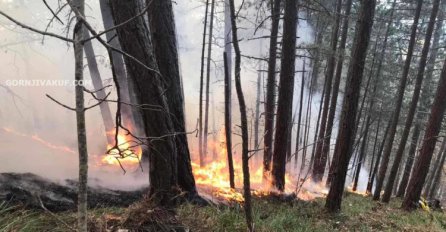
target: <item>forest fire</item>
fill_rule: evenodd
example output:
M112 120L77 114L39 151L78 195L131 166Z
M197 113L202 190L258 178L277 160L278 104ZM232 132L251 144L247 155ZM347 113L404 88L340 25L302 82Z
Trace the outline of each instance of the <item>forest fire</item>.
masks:
M116 144L118 148L114 148L115 144L107 144L107 152L106 156L101 159L102 163L112 165L139 165L141 160L142 152L142 148L138 145L132 140L131 135L118 134ZM114 137L114 130L113 132L106 133Z

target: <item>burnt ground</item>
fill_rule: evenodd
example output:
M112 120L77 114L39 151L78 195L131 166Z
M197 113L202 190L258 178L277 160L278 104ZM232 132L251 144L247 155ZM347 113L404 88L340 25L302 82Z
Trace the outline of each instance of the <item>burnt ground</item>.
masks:
M77 201L77 181L73 180L65 180L64 183L58 183L31 173L0 173L0 202L7 202L11 205L21 205L27 208L34 209L42 209L41 202L48 210L56 212L76 209ZM141 199L148 189L146 188L134 191L125 191L113 190L101 187L97 187L89 186L88 193L88 204L90 208L117 207L126 207Z

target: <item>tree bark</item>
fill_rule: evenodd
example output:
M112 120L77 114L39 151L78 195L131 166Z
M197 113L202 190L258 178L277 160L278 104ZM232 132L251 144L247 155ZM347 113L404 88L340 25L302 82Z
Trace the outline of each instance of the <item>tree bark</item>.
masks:
M88 188L87 184L88 180L88 154L86 132L84 97L83 85L75 85L75 92L77 133L79 160L79 171L78 175L79 180L78 187L78 231L83 232L87 232L87 192ZM74 47L75 69L75 79L78 83L82 82L84 78L83 71L83 54L84 46L82 42L84 38L84 31L82 23L82 18L77 17L73 33L74 33ZM84 0L75 0L72 7L76 7L79 13L83 17L84 15L85 4Z
M248 129L246 107L245 101L241 84L241 54L237 32L236 17L234 2L234 0L229 0L230 5L231 19L232 31L233 45L235 53L235 82L236 90L239 102L242 136L242 159L243 181L244 203L244 208L248 231L252 232L254 229L252 214L251 197L250 183L249 162L249 152Z
M280 14L280 10L281 0L274 0L272 8L272 20L269 52L268 67L267 86L265 110L265 126L264 147L263 170L263 180L268 181L271 170L271 164L273 149L273 135L275 111L275 93L276 77L275 77L277 57L277 40L279 28Z
M134 82L135 90L140 103L150 106L157 106L156 109L149 107L145 107L142 111L144 122L144 127L146 134L151 137L148 139L149 155L149 163L150 195L156 204L163 206L168 206L172 204L172 200L177 193L178 181L178 166L177 151L175 146L174 129L169 108L164 90L164 83L159 72L151 37L150 26L143 17L139 17L127 23L125 27L118 27L117 32L123 50L143 63L139 64L129 57L125 57L127 69ZM139 0L122 1L120 0L111 0L110 2L116 26L124 22L138 14L143 8L143 3Z
M347 171L354 140L354 128L350 125L355 125L356 116L358 105L358 100L360 92L360 88L364 70L364 66L373 22L376 4L376 0L363 0L361 2L356 29L354 43L352 50L351 57L352 57L347 78L347 85L343 104L339 131L335 149L335 154L337 153L338 160L333 179L326 201L325 207L331 212L336 212L340 210Z
M378 175L375 189L373 197L373 200L379 200L380 196L387 170L395 136L402 106L403 99L406 86L411 63L416 40L417 29L423 2L422 0L418 0L413 23L412 25L410 38L409 45L404 66L402 76L400 80L398 91L396 97L396 102L395 107L391 121L391 125L387 141L385 146L383 155Z
M328 153L324 154L323 151L324 144L328 144L328 149L330 141L325 135L326 129L328 113L330 104L330 100L332 84L333 77L335 69L336 61L336 55L340 22L340 17L342 6L342 0L337 0L336 6L336 10L335 21L333 25L333 29L330 46L330 54L327 62L326 81L326 86L324 103L318 139L312 173L312 179L314 182L318 182L322 181L325 171L327 161Z
M285 0L285 10L284 21L282 54L281 65L280 80L278 96L278 102L280 102L277 109L277 119L274 143L273 165L272 172L273 179L272 180L273 184L279 191L283 191L285 186L285 176L286 156L287 148L283 143L288 140L288 133L290 117L289 111L293 104L294 81L295 63L295 51L297 27L297 2L294 0Z
M443 64L443 68L433 104L431 108L430 115L427 125L419 157L415 164L414 169L407 188L407 193L401 206L406 210L414 209L420 197L423 186L428 172L436 142L437 142L437 137L439 132L446 108L446 59Z
M405 147L415 115L421 90L425 70L432 37L439 9L440 0L434 0L432 9L426 33L423 47L417 74L414 92L412 98L409 111L406 120L405 125L398 149L396 154L394 160L388 179L382 201L388 203L392 194L392 188L394 184L397 172L401 162L403 155Z
M178 185L192 197L198 194L196 189L195 182L192 172L191 161L186 132L185 122L184 101L182 81L180 74L177 47L176 30L172 5L172 0L152 0L148 12L154 51L156 58L159 70L163 78L165 93L168 100L167 102L173 125L173 129L176 135L174 137L178 160ZM149 4L148 0L145 4Z

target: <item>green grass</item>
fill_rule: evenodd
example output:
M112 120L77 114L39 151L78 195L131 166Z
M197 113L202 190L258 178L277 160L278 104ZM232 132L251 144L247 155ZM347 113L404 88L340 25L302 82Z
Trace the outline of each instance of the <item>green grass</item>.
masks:
M301 231L423 231L427 232L446 231L446 215L441 212L434 212L430 214L422 210L418 210L411 212L405 212L399 208L401 201L394 198L390 204L384 204L372 201L369 197L348 193L343 202L341 213L334 215L327 213L324 209L324 199L318 199L310 202L298 201L291 203L280 202L276 200L253 199L253 211L256 231L262 232ZM185 204L179 207L177 211L177 218L181 223L195 232L226 231L231 232L246 231L243 208L239 206L229 207L217 207L213 206L201 207ZM7 231L70 231L64 223L74 228L76 227L76 212L59 213L55 216L43 211L26 210L19 207L12 207L2 203L0 207L0 232ZM89 211L89 227L94 231L104 231L112 225L120 225L120 221L126 218L129 210L124 208L103 208Z
M433 217L425 211L419 210L410 213L399 209L400 201L396 199L387 205L372 201L371 198L349 193L344 199L341 213L334 215L327 213L324 209L324 199L320 199L310 202L283 203L275 201L268 201L256 199L253 202L254 219L256 231L266 232L287 231L397 231L427 231L431 232L440 231L446 231L445 223L446 217L443 212L432 212ZM205 207L201 208L187 204L180 207L178 213L181 221L193 231L246 231L242 208L231 209L227 208Z

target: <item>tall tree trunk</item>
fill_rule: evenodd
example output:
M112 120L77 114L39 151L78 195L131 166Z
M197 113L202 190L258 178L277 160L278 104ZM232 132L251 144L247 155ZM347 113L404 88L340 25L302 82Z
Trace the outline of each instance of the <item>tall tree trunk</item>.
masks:
M279 28L280 14L280 10L281 0L273 0L274 2L272 8L272 20L269 52L268 67L267 86L265 110L265 126L264 147L263 170L263 179L264 181L268 180L271 170L271 164L273 149L273 133L274 127L275 105L275 94L276 76L277 46L277 40Z
M305 57L303 61L302 72L302 76L300 94L300 100L298 117L297 126L296 138L295 151L295 155L294 159L295 163L295 166L297 166L298 156L300 142L301 138L300 135L302 119L302 115L303 101L304 96L305 78L305 65L306 67Z
M135 58L142 62L142 64L136 62L128 57L125 58L127 69L134 82L135 90L140 103L160 107L155 110L151 108L144 108L142 111L144 122L145 133L152 138L162 138L160 139L148 139L150 171L149 169L150 190L150 194L155 203L163 206L170 205L174 196L177 194L178 174L177 152L175 146L174 129L169 108L164 90L164 83L158 69L151 37L150 27L143 17L139 17L127 23L125 27L118 27L117 32L123 50ZM142 4L140 0L120 1L122 0L111 0L110 2L116 26L124 22L138 14L142 9Z
M378 118L378 122L376 126L373 149L372 156L370 164L368 179L368 181L366 189L366 194L370 194L371 192L372 186L370 185L369 187L369 184L371 184L371 180L373 171L373 168L376 162L375 163L376 153L376 149L378 145L378 142L379 132L381 128L382 116L382 105L381 108Z
M210 79L210 75L211 69L210 71L211 62L212 48L213 26L214 18L215 0L211 0L210 24L209 27L208 48L207 62L206 83L205 110L203 136L203 146L202 150L204 158L205 157L207 157L208 144L207 139L208 141L208 131L209 109L209 99Z
M352 50L351 57L352 57L347 78L347 82L346 91L343 104L340 124L340 128L335 149L338 159L333 179L327 199L325 207L331 212L336 212L340 210L347 171L354 140L354 128L350 125L355 125L356 116L361 83L363 75L366 56L375 12L376 0L363 0L361 2L356 29L354 43Z
M226 52L224 52L225 75L225 129L226 145L228 164L229 177L230 183L230 187L235 189L234 174L234 170L232 152L232 131L231 108L231 90L230 71L231 71L228 66L228 57Z
M124 59L120 53L113 51L109 54L111 55L110 60L113 60L113 70L117 78L120 88L120 98L121 102L128 103L137 104L135 95L133 93L133 88L131 91L130 88L129 83L131 83L125 69ZM120 107L122 115L124 119L124 125L137 135L143 137L145 136L141 128L143 127L142 117L140 111L135 107L133 107L127 104L121 104ZM109 2L108 0L100 0L99 2L101 11L102 19L104 25L104 29L107 30L114 27L114 24ZM118 49L122 49L119 40L116 35L116 31L113 30L106 33L106 38L110 45Z
M284 142L288 140L288 133L290 117L289 111L293 104L295 61L295 53L297 26L297 4L296 0L285 0L285 9L282 48L282 53L280 79L278 98L279 103L277 110L277 119L274 143L273 165L272 170L273 184L279 191L283 191L285 186L285 179L286 157L287 148L284 143Z
M406 210L414 209L420 197L423 186L428 172L438 135L446 108L446 61L445 59L434 101L430 112L430 116L427 124L422 146L420 151L420 155L415 164L414 169L407 188L407 193L401 206Z
M226 145L230 185L231 188L235 188L234 176L234 172L232 152L232 108L232 82L231 78L232 62L232 47L231 18L230 7L229 0L225 0L225 5L224 9L225 17L225 49L224 54L225 76L225 127Z
M75 85L75 92L77 133L79 160L79 171L78 175L79 180L78 187L78 232L87 232L87 193L88 185L87 187L88 177L88 156L86 132L84 97L83 86L79 85ZM84 9L85 4L84 0L74 0L72 7L76 7L80 15L81 16L76 18L76 24L74 28L74 47L75 69L75 79L78 83L82 82L84 78L83 71L83 54L84 46L82 41L84 38L85 32L83 28L82 21L80 17L84 17Z
M401 77L397 94L396 99L395 107L391 121L391 125L387 141L385 146L383 155L379 171L377 178L376 185L373 197L373 200L379 200L380 196L387 170L395 136L402 106L404 94L407 83L408 76L412 59L414 48L415 46L417 30L422 6L423 4L423 0L418 0L413 23L412 25L410 38L405 63L403 69L402 77Z
M205 14L204 25L203 33L202 46L201 59L200 80L199 106L199 117L198 121L199 125L198 131L199 129L199 149L198 147L199 152L200 166L204 166L204 162L203 145L203 96L204 76L205 54L206 42L206 38L207 24L208 16L209 0L206 0ZM211 46L210 44L207 46Z
M258 74L257 79L257 84L256 82L257 87L256 94L256 102L255 113L254 132L254 144L253 149L256 150L259 145L259 133L260 113L260 105L261 97L260 99L261 87L261 71L259 70L257 74ZM259 64L259 69L261 69L260 65Z
M98 68L95 53L91 41L87 41L89 42L84 43L84 50L88 65L88 67L94 88L97 92L96 93L96 97L100 99L105 99L107 95L106 95L101 76ZM110 132L113 132L115 127L112 116L111 111L107 102L102 102L99 106L104 124L106 136L108 144L113 144L113 134ZM90 36L88 30L84 27L84 38L89 38Z
M421 90L426 65L432 37L439 9L440 0L433 0L433 6L430 17L425 37L417 75L416 80L415 87L411 102L409 111L406 120L405 125L398 149L396 154L394 160L388 179L382 201L388 203L390 199L392 192L392 188L394 184L396 175L402 159L405 147L415 115Z
M198 195L195 185L195 181L192 172L191 161L186 132L185 122L184 101L182 81L180 74L178 56L176 34L176 30L172 5L172 0L151 0L151 6L148 11L154 51L156 58L159 70L163 78L165 92L173 126L173 130L176 134L174 138L177 153L178 165L178 185L192 197ZM148 0L145 4L150 4Z
M357 190L359 175L364 162L368 138L368 135L371 123L371 116L374 102L374 98L372 97L369 104L369 112L366 119L365 124L364 135L362 140L360 149L359 154L359 158L356 171L353 185L352 190L355 191Z
M337 48L338 38L340 23L340 17L342 6L342 0L337 0L336 7L335 21L334 21L332 34L330 46L330 54L327 62L326 81L326 86L324 103L318 139L312 173L312 180L315 182L321 182L324 175L328 155L328 151L325 155L323 152L323 146L328 143L328 148L331 140L327 139L325 132L326 132L327 119L330 103L331 90L332 86L332 81L335 69L336 61L336 52Z
M322 92L319 105L319 109L316 126L315 128L314 137L310 162L309 168L312 168L314 161L316 146L318 141L318 137L317 137L320 130L320 122L323 105L323 104L325 93L326 87L325 89L326 82L325 80L324 85L324 87Z
M427 109L430 104L430 97L432 93L431 88L431 82L433 75L436 60L439 48L439 43L442 32L443 25L444 11L444 6L446 1L443 1L439 13L437 22L434 36L429 57L429 61L426 67L425 79L422 90L420 99L420 103L418 107L418 112L416 116L415 123L412 136L411 143L409 151L408 156L403 174L397 194L397 197L404 197L405 192L412 168L415 158L416 149L421 131L421 127L423 122L425 118L424 113L429 109Z
M369 177L367 187L366 192L371 193L372 191L372 189L379 166L383 151L388 134L390 129L391 123L392 122L388 122L382 141L380 145L379 151L377 153L377 159L374 166L371 176Z
M334 123L334 119L336 114L336 110L342 73L344 57L345 53L346 43L348 35L350 10L351 11L352 0L347 0L346 4L345 13L345 17L343 21L342 32L340 44L338 50L338 59L336 67L336 72L332 90L332 96L331 96L329 112L327 121L327 125L325 135L328 141L331 141L332 131ZM330 148L330 144L324 144L322 151L324 154L324 156L328 156ZM333 165L330 165L329 171L327 179L327 183L330 183L332 178L332 171ZM332 160L336 160L338 158L334 156Z
M234 2L234 0L229 0L230 5L231 19L232 31L233 45L235 53L235 82L236 90L239 102L242 136L242 160L243 180L244 206L245 214L248 230L250 232L254 231L254 227L253 223L251 201L250 179L249 166L249 158L248 129L246 107L245 101L241 84L241 54L237 32L236 17Z

